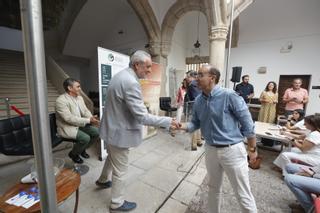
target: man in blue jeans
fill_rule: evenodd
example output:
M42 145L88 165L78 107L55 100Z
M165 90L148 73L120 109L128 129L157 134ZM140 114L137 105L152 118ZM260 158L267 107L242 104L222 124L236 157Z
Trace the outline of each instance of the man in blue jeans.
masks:
M285 182L289 188L294 194L298 200L305 212L309 212L309 211L313 206L313 198L311 197L311 193L316 194L320 194L320 163L318 166L310 167L299 164L289 163L286 167L286 171L289 173L285 177ZM299 209L299 206L295 204L288 205L293 209Z

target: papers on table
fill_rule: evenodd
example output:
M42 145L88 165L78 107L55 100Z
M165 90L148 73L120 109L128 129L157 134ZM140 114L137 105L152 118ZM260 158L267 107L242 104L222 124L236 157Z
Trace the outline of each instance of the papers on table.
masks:
M6 203L11 204L9 205L21 206L26 209L32 206L40 201L40 197L38 192L38 188L39 187L35 186L26 191L22 191L7 200L6 199Z

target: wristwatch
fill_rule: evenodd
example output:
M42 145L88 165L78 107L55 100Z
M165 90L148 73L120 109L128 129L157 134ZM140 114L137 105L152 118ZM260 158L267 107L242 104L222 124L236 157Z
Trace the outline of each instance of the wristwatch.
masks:
M256 152L256 147L252 147L248 148L248 151L253 153Z

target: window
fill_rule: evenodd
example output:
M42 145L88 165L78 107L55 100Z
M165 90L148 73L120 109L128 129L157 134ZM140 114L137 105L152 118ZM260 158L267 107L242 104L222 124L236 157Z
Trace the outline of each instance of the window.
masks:
M199 69L202 65L206 65L209 64L209 56L204 56L202 57L196 56L194 57L187 57L186 60L186 71L193 70L198 71Z

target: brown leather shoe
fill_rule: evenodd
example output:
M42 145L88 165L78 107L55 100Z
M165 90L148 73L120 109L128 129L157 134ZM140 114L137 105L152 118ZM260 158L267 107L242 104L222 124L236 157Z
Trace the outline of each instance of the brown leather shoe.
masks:
M288 205L292 210L293 213L304 213L305 212L303 208L300 204L296 202L297 203L291 203Z

